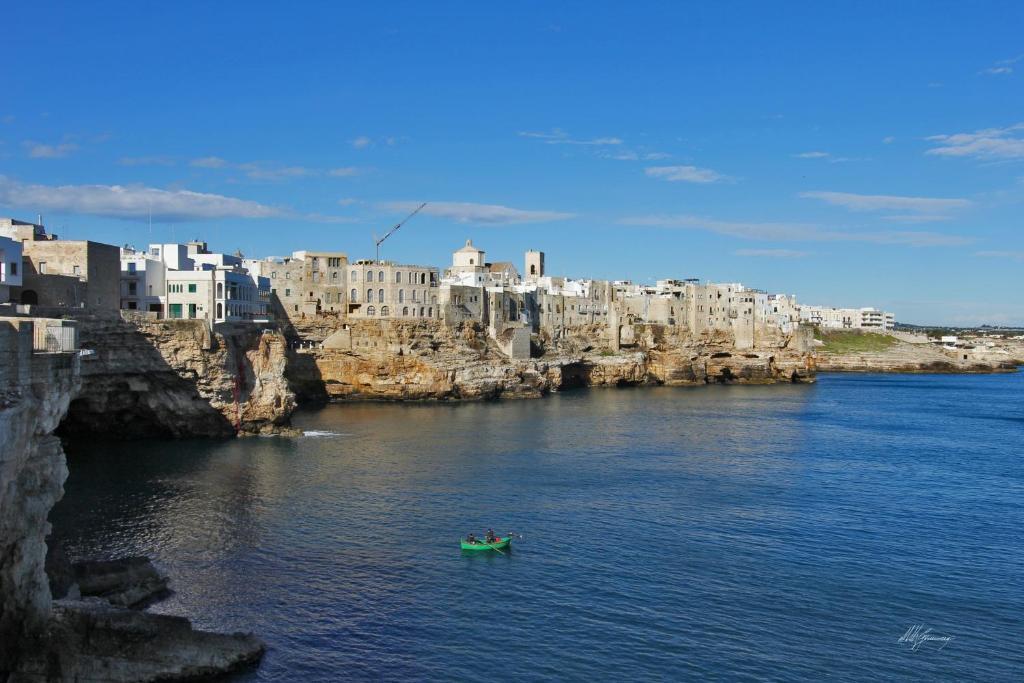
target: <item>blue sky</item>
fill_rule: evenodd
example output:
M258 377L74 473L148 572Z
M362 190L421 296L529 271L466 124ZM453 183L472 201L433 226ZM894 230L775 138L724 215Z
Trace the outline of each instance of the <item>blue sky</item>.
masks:
M1024 323L1024 3L895 2L891 3L514 3L290 3L18 3L5 9L5 34L12 40L0 68L0 214L32 219L40 212L52 232L117 244L206 238L214 249L264 256L305 248L347 251L351 259L373 257L373 241L418 201L430 206L384 245L384 258L440 265L469 237L494 259L520 262L525 248L543 249L552 274L651 281L661 277L698 277L793 293L806 303L886 307L907 323Z

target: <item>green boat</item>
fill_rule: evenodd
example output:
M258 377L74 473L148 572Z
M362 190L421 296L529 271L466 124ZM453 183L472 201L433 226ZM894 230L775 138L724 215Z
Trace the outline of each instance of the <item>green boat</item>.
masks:
M506 537L499 537L494 543L489 543L478 539L476 543L471 543L462 538L460 542L462 550L475 551L501 550L509 547L513 537L510 535Z

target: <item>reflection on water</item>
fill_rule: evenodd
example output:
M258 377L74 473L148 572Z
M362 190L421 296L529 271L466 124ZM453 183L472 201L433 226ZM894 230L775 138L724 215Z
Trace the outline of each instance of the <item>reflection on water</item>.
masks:
M170 571L177 593L154 610L189 615L200 627L257 631L272 647L256 678L480 679L494 677L479 661L502 662L502 678L611 678L756 677L867 679L896 677L1005 679L1020 666L1020 647L990 632L1014 622L1022 605L1020 527L1021 464L1012 444L1020 442L1023 381L1014 377L824 377L818 385L580 391L535 401L461 404L341 404L297 416L305 437L72 446L67 496L52 514L56 532L74 556L149 554ZM914 622L956 635L956 644L924 660L897 648L894 641ZM525 534L508 555L460 553L458 537L491 527Z

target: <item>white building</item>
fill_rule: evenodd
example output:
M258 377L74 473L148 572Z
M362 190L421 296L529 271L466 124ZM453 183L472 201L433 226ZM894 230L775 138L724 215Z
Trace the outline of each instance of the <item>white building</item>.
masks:
M825 329L860 329L882 331L894 329L895 325L894 314L870 307L860 308L845 308L799 305L800 320L813 324Z
M11 287L22 287L22 245L21 241L0 235L0 304L11 302Z
M138 310L162 314L166 283L165 275L167 268L163 261L152 256L149 251L139 251L127 245L120 250L121 273L120 284L120 309L125 310Z

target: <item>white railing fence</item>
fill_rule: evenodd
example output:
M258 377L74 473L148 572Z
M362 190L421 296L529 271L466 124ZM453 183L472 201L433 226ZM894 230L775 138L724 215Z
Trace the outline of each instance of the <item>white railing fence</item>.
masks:
M77 328L73 326L45 326L37 324L34 329L33 344L33 350L37 352L59 353L72 352L76 351L78 345Z

